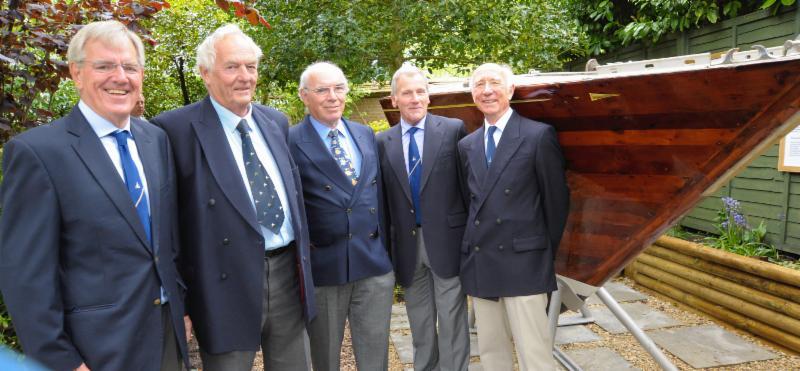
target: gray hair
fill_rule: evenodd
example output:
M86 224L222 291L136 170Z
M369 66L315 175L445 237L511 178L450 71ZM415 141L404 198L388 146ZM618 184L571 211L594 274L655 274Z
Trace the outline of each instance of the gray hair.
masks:
M408 77L419 76L423 79L426 85L426 92L428 89L428 80L423 71L416 67L410 64L403 64L394 74L391 81L391 95L395 96L397 92L397 80L402 76Z
M308 80L311 74L313 73L325 71L329 72L333 71L333 72L338 74L344 79L345 85L349 85L347 79L342 70L335 64L331 62L327 61L322 61L313 63L305 68L300 77L298 90L301 90L307 87Z
M199 75L202 69L209 70L214 67L216 55L216 51L215 47L218 42L229 36L240 37L254 53L257 59L261 58L263 53L260 47L246 34L235 24L227 24L220 27L202 41L197 48L196 53L196 71Z
M127 40L135 47L137 55L137 62L143 67L145 62L143 43L138 35L128 29L125 25L118 21L114 20L90 23L82 27L72 38L68 46L67 57L69 63L82 63L85 58L85 47L87 42L92 41L98 41L106 45L123 45Z
M500 73L508 86L513 85L513 79L514 75L512 70L510 66L503 64L489 63L485 63L476 68L473 72L470 78L470 86L474 88L474 77L477 73L485 71L495 71Z

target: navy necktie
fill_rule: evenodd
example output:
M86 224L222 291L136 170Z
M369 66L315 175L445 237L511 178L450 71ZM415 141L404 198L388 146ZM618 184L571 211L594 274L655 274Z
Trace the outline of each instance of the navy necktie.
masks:
M152 243L151 236L151 229L150 216L147 198L143 182L142 182L137 168L132 158L128 145L128 139L132 135L127 131L118 131L111 134L116 138L127 189L135 207L140 220L144 228L148 241Z
M341 146L338 136L338 129L333 129L329 131L328 136L331 140L330 149L337 163L351 182L354 187L357 183L358 179L351 161Z
M242 119L236 127L240 134L242 145L243 160L245 164L245 169L249 182L251 193L255 206L258 223L278 235L285 218L285 216L281 202L273 182L267 173L266 169L262 164L256 155L250 135L250 129L246 120Z
M486 154L487 168L491 165L496 148L496 144L494 138L494 134L498 127L491 125L488 130L487 139Z
M409 181L413 205L415 212L416 225L421 225L420 194L422 167L422 162L414 135L420 128L412 127L407 132L409 136L408 155L408 167Z

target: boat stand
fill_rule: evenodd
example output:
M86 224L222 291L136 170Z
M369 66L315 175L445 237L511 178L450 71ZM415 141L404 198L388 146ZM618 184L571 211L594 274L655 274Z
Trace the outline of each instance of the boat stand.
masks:
M552 293L548 312L550 329L552 340L554 358L569 371L578 371L582 369L555 345L555 337L562 305L566 302L567 306L575 306L576 300L582 303L583 301L575 291L581 290L585 292L587 290L576 287L575 283L580 283L558 275L558 289ZM614 316L622 323L663 370L670 371L677 371L676 365L672 364L657 346L622 308L619 304L608 292L605 288L599 287L595 292L600 299L609 309ZM581 304L579 308L583 316L560 325L564 326L594 322L590 312Z

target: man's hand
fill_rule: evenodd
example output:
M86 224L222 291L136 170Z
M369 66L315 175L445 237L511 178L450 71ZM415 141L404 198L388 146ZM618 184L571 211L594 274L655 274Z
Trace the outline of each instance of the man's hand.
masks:
M192 322L188 315L184 315L185 334L187 343L189 341L191 337L192 327Z
M81 363L81 364L77 369L76 367L75 371L91 371L86 365L85 363Z

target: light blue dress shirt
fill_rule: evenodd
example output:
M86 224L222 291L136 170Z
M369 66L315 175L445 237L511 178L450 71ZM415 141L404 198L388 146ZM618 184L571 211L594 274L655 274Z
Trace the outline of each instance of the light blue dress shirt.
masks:
M498 148L499 142L501 138L503 132L511 116L514 111L509 107L504 114L500 117L494 125L497 128L493 134L493 139L495 143L495 148ZM488 130L491 125L485 118L484 121L484 149L486 150L488 143Z
M411 135L407 135L408 130L413 127L417 127L418 129L414 135L414 137L420 157L420 164L422 164L424 148L424 137L426 118L428 116L424 116L415 126L410 125L401 118L400 122L402 135L401 134L403 150L407 172L410 174L408 167L408 149Z
M350 160L355 170L356 177L360 176L362 157L360 152L351 135L344 124L341 119L337 123L336 128L339 133L339 142L341 146ZM332 157L333 155L330 150L331 141L327 134L333 129L321 123L311 116L309 116L312 125L322 140Z
M240 117L221 105L211 97L212 104L220 120L241 177L254 211L255 206L245 168L243 157L241 135L236 128L242 119L246 120L251 130L250 137L257 156L275 185L276 191L284 208L285 219L277 235L265 227L260 226L266 250L271 250L285 246L295 239L294 232L292 226L291 213L285 211L290 209L285 185L275 160L258 126L252 116L252 104L245 117Z

